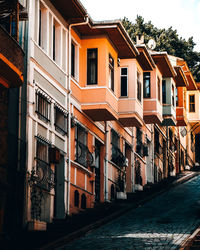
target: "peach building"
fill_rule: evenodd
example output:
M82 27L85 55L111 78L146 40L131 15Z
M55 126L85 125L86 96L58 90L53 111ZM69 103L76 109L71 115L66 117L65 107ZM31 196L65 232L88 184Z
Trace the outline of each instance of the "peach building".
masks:
M180 134L184 126L192 127L192 123L187 123L186 115L187 111L187 97L190 101L190 107L193 107L192 98L187 93L188 89L191 95L197 95L194 80L181 60L169 57L167 53L151 51L143 44L134 44L123 27L120 21L112 21L94 22L79 1L69 1L67 6L63 1L31 0L30 5L28 85L28 138L27 181L26 222L30 230L45 230L47 224L53 221L95 206L102 202L118 199L126 199L129 193L143 190L145 186L159 181L184 169L185 162L180 159L180 155L187 156L194 160L191 150L186 152L188 136L181 138ZM195 114L191 114L188 118L193 119ZM176 95L178 100L176 105Z

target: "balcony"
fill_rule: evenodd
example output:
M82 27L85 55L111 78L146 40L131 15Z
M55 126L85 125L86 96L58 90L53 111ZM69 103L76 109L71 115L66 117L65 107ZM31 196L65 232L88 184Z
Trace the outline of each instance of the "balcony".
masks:
M97 121L102 121L117 120L118 116L118 101L116 97L112 91L106 87L87 87L82 90L82 103L81 107L85 114L86 113L92 120Z
M164 126L175 126L176 124L176 111L174 107L172 106L174 105L168 104L163 104L163 119L164 117L162 124Z
M162 76L158 70L159 69L155 69L154 71L150 73L150 91L149 96L145 96L144 94L143 103L143 118L146 124L161 124L162 120L163 120L162 107L162 103L160 99L161 95L161 80L160 83L160 90L158 87L158 83L159 79L162 79ZM145 79L144 82L143 84L145 84Z
M187 120L186 109L183 107L176 107L176 116L177 124L175 125L180 126L187 126Z
M144 99L143 102L143 118L146 124L161 124L162 120L163 120L162 115L162 105L158 100L154 99Z
M141 127L143 123L143 109L141 103L137 100L130 98L122 98L124 99L119 99L119 120L121 124L125 127L133 127L131 126Z
M185 102L186 98L186 94L185 87L178 87L177 90L178 102L176 108L176 116L177 124L175 125L180 126L186 126L187 124L187 122L188 118L187 120L186 104Z
M23 78L24 66L24 53L20 46L19 45L1 26L0 28L0 84L1 84L8 88L13 87L18 87L22 85L24 80Z

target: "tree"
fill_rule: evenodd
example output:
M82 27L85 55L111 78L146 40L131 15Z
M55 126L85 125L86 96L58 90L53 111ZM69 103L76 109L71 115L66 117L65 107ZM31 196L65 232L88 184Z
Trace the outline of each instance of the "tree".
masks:
M187 41L183 38L178 36L177 30L173 30L172 26L167 29L159 29L152 24L151 21L145 23L142 16L137 16L135 23L130 22L125 16L122 20L122 22L129 35L133 41L136 41L136 35L144 35L144 41L146 45L152 37L156 42L156 51L165 51L169 54L182 58L186 61L190 69L193 74L194 78L197 82L200 82L200 52L194 51L194 46L196 45L193 40L193 37L190 37Z

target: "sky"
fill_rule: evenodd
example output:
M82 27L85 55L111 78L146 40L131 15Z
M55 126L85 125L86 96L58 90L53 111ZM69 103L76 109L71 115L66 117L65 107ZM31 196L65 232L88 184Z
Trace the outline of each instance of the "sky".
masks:
M172 26L173 29L177 30L178 36L186 39L186 41L189 37L193 37L193 41L196 43L195 50L200 52L200 0L122 0L80 0L83 5L86 9L89 14L94 21L96 21L122 19L123 17L127 17L130 21L134 23L138 14L143 17L145 23L151 21L154 26L158 28L168 28Z

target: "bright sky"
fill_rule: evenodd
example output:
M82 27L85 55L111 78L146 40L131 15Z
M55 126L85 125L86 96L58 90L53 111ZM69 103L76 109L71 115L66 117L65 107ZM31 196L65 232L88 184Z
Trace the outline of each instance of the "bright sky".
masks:
M145 22L151 21L154 26L160 28L169 28L171 25L173 29L176 29L179 36L185 38L186 40L193 35L193 40L196 44L195 50L200 52L200 0L134 0L80 0L83 5L87 10L87 11L94 21L121 19L126 16L130 21L135 22L136 16L141 15L144 19Z

